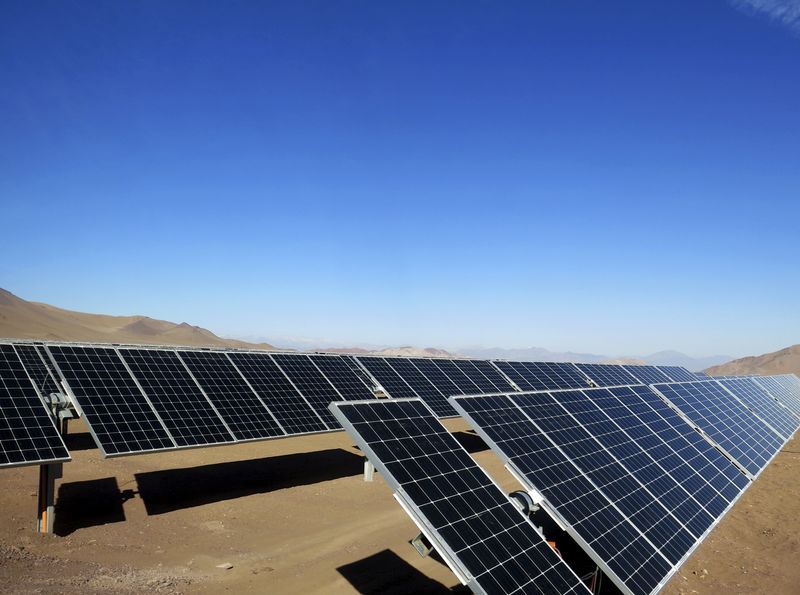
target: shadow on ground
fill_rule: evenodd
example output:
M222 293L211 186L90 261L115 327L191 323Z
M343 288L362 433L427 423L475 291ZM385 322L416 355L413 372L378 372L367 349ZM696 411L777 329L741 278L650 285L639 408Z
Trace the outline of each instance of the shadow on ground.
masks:
M463 448L470 453L474 453L484 451L489 448L481 437L471 431L456 431L451 434L456 438Z
M115 477L109 477L94 480L64 483L59 486L55 509L54 534L62 536L66 536L79 529L89 527L126 521L122 503L135 496L131 490L120 491Z
M321 451L291 454L244 461L230 462L135 474L139 492L149 515L156 515L231 499L361 474L363 470L363 457L342 449L330 449Z
M69 451L79 451L97 449L97 445L89 432L80 432L78 433L69 433L64 436L65 443Z
M361 595L375 595L379 594L398 595L412 593L418 594L435 595L458 593L467 593L468 591L460 585L452 589L430 578L405 561L391 550L384 550L373 555L336 569Z

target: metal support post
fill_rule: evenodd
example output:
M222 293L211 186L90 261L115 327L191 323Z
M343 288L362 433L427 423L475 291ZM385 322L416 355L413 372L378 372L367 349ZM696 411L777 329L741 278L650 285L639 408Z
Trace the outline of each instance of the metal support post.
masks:
M364 482L372 482L374 478L375 468L373 464L369 460L365 458L364 461Z
M62 477L63 466L62 463L40 464L39 491L38 489L37 531L41 533L53 533L55 515L54 511L55 493L55 479Z

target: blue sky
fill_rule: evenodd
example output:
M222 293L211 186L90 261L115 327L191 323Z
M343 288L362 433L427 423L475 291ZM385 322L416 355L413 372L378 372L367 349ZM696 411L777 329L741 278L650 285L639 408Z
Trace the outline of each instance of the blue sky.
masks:
M756 354L800 342L798 231L800 199L800 8L795 0L574 2L119 2L3 2L0 6L0 220L4 249L0 265L0 285L23 297L85 311L149 316L198 324L228 336L313 337L339 343L525 347L617 354L643 354L669 347L695 354Z

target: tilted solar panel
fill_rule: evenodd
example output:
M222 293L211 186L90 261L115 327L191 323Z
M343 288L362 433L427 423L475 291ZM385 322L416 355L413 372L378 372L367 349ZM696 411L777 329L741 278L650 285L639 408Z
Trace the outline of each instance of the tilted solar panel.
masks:
M789 410L780 404L763 388L750 378L731 378L727 379L721 379L717 381L749 408L756 415L782 436L786 440L792 437L800 424L800 420Z
M456 383L437 366L433 359L423 358L409 358L410 362L427 378L430 383L434 385L439 392L446 397L459 394L464 394Z
M164 450L175 449L177 445L151 405L136 383L114 348L52 345L46 348L52 356L58 371L77 402L96 441L103 454L108 457Z
M577 577L544 540L530 520L511 503L508 498L436 419L434 413L419 400L394 400L336 403L330 407L361 449L380 471L402 504L457 576L477 593L496 594L550 594L589 593Z
M800 386L795 375L779 375L775 376L756 376L752 377L755 382L769 392L771 396L777 400L800 418Z
M343 400L342 396L325 376L317 368L307 355L293 354L272 354L271 356L284 373L312 405L319 416L331 427L339 428L338 423L327 408L331 402Z
M779 450L784 442L781 437L714 380L682 383L659 384L652 386L706 435L754 477L759 473Z
M457 394L478 394L486 392L496 392L495 386L484 376L476 369L471 364L463 369L455 360L442 358L437 358L429 360L440 370L457 386L459 391Z
M25 465L54 463L69 461L70 456L48 410L43 403L13 346L9 344L0 344L0 468Z
M257 440L287 435L286 433L263 402L242 376L225 353L205 351L182 351L177 352L179 356L233 434L237 441Z
M656 366L659 370L670 378L674 382L688 382L697 380L697 377L691 372L685 368L680 366Z
M374 398L374 393L371 387L366 384L364 380L345 360L342 356L334 355L309 355L311 360L345 400L361 400Z
M508 378L520 389L524 391L540 390L528 381L526 377L529 373L527 369L523 366L521 362L517 362L501 360L496 360L491 362L500 372Z
M531 385L539 387L537 390L582 388L591 386L590 382L584 374L572 363L544 362L520 362L525 369L530 373L526 378Z
M622 367L642 384L648 385L658 383L667 383L673 380L655 366L645 365L623 365Z
M454 360L455 364L468 374L477 384L477 381L471 374L469 370L470 366L478 371L481 375L489 380L496 389L494 392L508 392L516 390L512 384L508 380L491 361L474 359L472 360ZM482 391L485 392L493 392L491 391Z
M446 397L414 364L409 358L392 357L390 358L384 358L387 364L413 389L414 393L424 400L434 411L440 417L448 417L455 416L456 412L447 401Z
M61 394L62 390L58 382L57 376L51 368L50 362L43 359L42 354L37 345L30 344L15 344L14 347L24 367L28 374L34 382L41 395L48 395L52 393Z
M389 397L396 398L414 398L419 396L409 384L381 357L357 357L357 359L377 381L381 386Z
M624 385L635 385L641 383L621 365L576 363L576 367L582 372L598 387L604 387Z
M203 393L174 351L146 349L126 349L119 349L119 354L127 365L178 446L196 446L229 443L235 440L215 409Z
M295 387L268 354L252 352L230 352L229 357L237 369L261 398L288 434L296 434L322 432L332 429L338 429L334 419L329 427L318 414L317 409ZM323 413L330 415L326 408Z

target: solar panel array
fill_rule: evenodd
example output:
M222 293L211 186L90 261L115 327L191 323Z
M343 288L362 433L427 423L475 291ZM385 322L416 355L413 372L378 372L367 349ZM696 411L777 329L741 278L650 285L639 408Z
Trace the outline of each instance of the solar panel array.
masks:
M800 418L800 382L795 375L779 375L777 376L758 376L752 377L753 381L766 390L780 403Z
M695 432L648 387L636 386L494 396L454 397L453 402L479 434L496 450L528 488L541 494L544 504L625 593L650 593L660 589L749 483L731 462Z
M622 367L639 381L639 383L647 385L658 383L667 383L672 381L672 379L656 366L646 365L623 365Z
M12 345L0 344L0 468L24 465L62 462L70 460L66 447L54 424L51 416Z
M758 417L786 440L792 437L800 424L800 420L790 411L773 398L770 393L750 378L722 378L717 381L722 385Z
M753 477L757 476L783 445L786 440L754 414L741 402L715 380L682 383L660 384L653 386L657 391L682 413L686 418L712 440Z
M535 390L581 388L592 386L587 377L573 363L511 361L497 360L492 362L522 390Z
M603 364L590 364L578 363L576 365L580 371L584 373L592 382L595 386L604 387L641 384L639 380L631 374L621 365Z
M436 418L434 413L420 400L394 400L334 403L330 407L361 449L378 468L412 517L456 574L476 592L491 594L559 594L590 593L574 573L544 540L530 520L515 507L508 498Z
M57 376L53 370L49 362L44 359L39 347L33 344L18 344L13 346L28 374L34 382L40 394L44 396L54 393L61 394L61 389L58 383Z
M657 366L657 369L667 376L674 382L690 382L698 379L697 376L683 367L677 366Z

